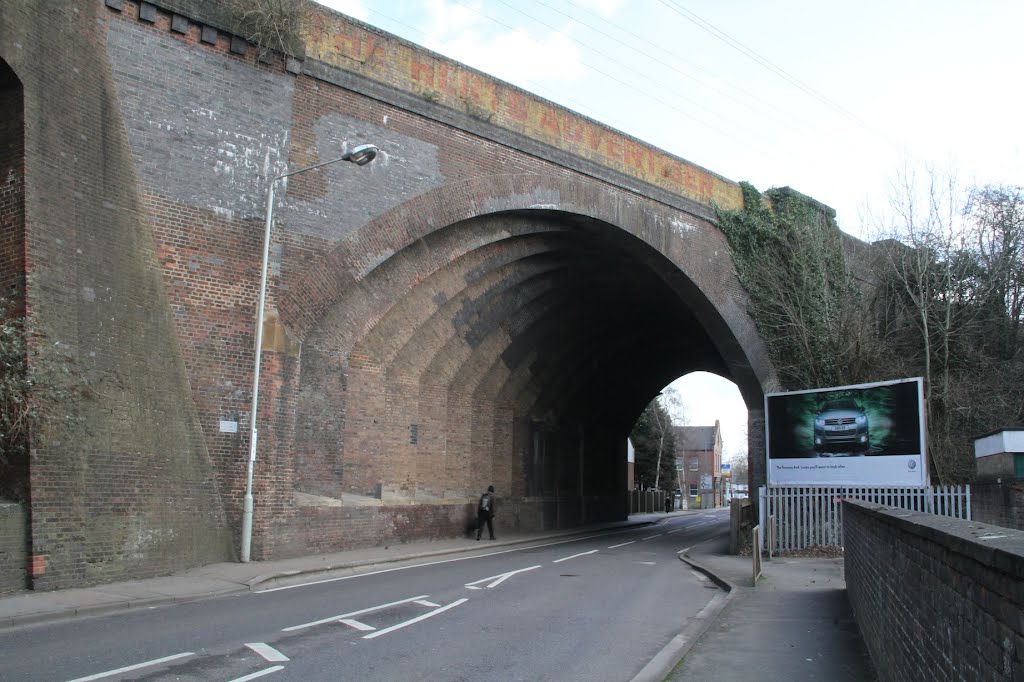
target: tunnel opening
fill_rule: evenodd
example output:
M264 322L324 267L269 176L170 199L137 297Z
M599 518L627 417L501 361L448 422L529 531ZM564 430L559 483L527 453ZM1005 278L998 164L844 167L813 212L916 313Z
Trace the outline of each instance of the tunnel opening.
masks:
M295 488L301 505L356 507L418 505L467 507L488 484L495 485L509 512L504 521L524 529L550 529L623 518L628 512L626 438L650 397L677 376L700 369L728 376L730 370L706 328L701 294L672 261L643 240L621 228L590 217L553 210L533 209L486 214L451 224L427 234L388 257L361 281L339 297L304 337L295 434Z

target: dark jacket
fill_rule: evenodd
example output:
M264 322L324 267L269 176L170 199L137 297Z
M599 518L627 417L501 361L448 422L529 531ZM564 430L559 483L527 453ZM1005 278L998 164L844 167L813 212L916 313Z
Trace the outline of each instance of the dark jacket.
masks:
M494 514L494 505L495 503L494 496L490 491L483 493L478 503L478 508L477 510L478 516L481 516L493 518Z

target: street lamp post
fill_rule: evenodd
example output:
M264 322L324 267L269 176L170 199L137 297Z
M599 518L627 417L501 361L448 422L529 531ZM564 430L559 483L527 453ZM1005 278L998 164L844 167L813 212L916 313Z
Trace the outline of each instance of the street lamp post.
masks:
M257 450L257 430L256 425L259 390L265 302L266 296L270 238L273 219L275 186L278 182L290 176L324 167L342 161L348 161L360 166L370 163L376 156L379 150L374 144L364 144L355 147L343 156L318 164L279 175L272 179L267 190L266 212L259 300L257 310L255 353L250 421L250 449L247 467L246 488L243 504L242 535L241 542L241 562L249 562L250 556L254 505L252 492L254 468Z

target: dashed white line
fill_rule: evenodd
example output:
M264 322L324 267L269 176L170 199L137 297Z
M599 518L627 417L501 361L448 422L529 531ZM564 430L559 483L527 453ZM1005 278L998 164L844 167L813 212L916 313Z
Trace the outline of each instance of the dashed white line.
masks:
M347 625L357 630L367 632L377 630L374 626L369 625L353 619L342 619L337 622Z
M565 561L582 556L593 554L599 551L595 549L587 552L584 552L555 560L551 563L559 563Z
M431 608L435 608L441 605L427 600L417 600L412 603Z
M610 546L606 549L612 549L622 547L637 542L634 540Z
M282 629L287 632L341 620L364 614L382 610L390 607L404 604L427 598L430 595L420 595L414 597L372 607L311 622L285 628Z
M660 534L657 534L641 538L641 541L652 539L658 537L659 537L663 534L658 533Z
M469 600L466 598L462 598L450 604L414 618L364 636L363 639L372 639L389 633L416 623L439 614L464 603Z
M100 673L85 677L77 678L68 682L87 682L117 675L123 673L143 668L157 665L174 660L194 655L192 651L177 654L136 664Z
M262 657L269 662L279 662L288 661L289 658L270 646L264 643L247 643L244 645Z
M229 682L246 682L278 671L284 669L284 666L278 665L241 677L232 680Z

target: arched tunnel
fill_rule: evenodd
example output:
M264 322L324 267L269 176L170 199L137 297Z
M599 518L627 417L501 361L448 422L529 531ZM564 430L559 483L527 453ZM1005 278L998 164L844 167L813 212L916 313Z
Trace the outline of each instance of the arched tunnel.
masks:
M506 499L518 500L516 523L526 527L563 527L623 517L626 486L626 438L643 407L670 381L691 371L704 370L735 380L715 340L709 332L709 319L721 320L709 298L676 263L635 233L592 216L547 207L490 212L429 230L396 250L377 245L383 255L365 266L367 274L345 286L310 327L303 340L295 429L296 489L306 504L434 504L468 500L492 482ZM295 302L305 291L290 294Z

